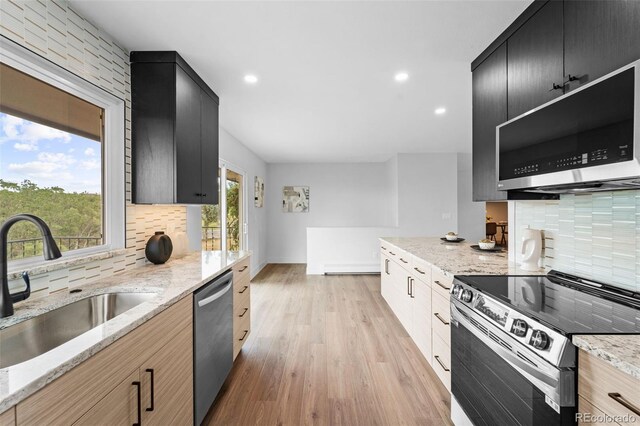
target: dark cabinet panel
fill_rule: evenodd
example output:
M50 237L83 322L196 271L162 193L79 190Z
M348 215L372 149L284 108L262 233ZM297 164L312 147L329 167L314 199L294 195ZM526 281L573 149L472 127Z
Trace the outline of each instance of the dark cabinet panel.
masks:
M564 6L565 60L565 74L575 76L580 80L571 82L567 89L576 88L585 83L592 81L636 60L640 59L640 0L565 0Z
M132 52L132 171L133 177L132 202L144 204L214 204L218 202L217 178L218 156L218 97L198 76L176 52Z
M201 170L202 204L218 204L218 186L217 181L218 177L219 155L219 139L218 104L210 97L206 93L202 93L201 100L201 151L202 155Z
M511 36L507 41L508 51L508 119L513 118L563 94L562 85L564 73L563 68L563 3L559 1L549 1ZM560 87L553 91L554 84Z
M496 148L496 126L507 120L507 49L505 43L498 48L474 70L472 79L473 89L472 98L473 110L473 201L481 201L502 200L506 199L506 192L497 191L495 146Z
M177 180L176 185L176 203L193 204L201 203L202 192L200 174L201 150L201 134L200 130L201 116L201 88L177 65L176 70L176 128L175 132Z
M140 203L144 204L153 203L165 204L174 202L174 148L173 137L168 138L167 135L173 135L175 126L175 115L173 106L175 102L175 64L167 63L150 68L147 64L131 63L132 92L132 199L134 203ZM164 189L158 192L158 188Z

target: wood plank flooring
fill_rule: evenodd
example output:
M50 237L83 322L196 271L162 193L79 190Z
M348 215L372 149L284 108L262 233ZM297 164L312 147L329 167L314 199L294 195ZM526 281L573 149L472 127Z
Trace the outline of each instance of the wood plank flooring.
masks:
M306 276L305 265L279 265L268 265L251 283L252 331L204 424L217 425L450 425L450 395L381 296L379 275Z

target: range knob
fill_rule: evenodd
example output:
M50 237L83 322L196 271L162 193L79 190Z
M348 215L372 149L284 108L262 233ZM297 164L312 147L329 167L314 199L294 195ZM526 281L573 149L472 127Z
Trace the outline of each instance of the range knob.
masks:
M458 284L455 284L452 289L451 292L455 297L459 299L460 297L460 292L462 288L462 286Z
M539 350L546 350L549 345L550 341L549 336L545 332L538 330L534 330L532 334L531 339L529 343L531 345L535 348Z
M469 290L465 289L461 294L461 300L466 303L470 303L473 298L473 294L471 290Z
M526 334L528 329L528 325L524 320L520 319L515 319L512 325L511 329L511 333L512 333L519 337L524 337Z

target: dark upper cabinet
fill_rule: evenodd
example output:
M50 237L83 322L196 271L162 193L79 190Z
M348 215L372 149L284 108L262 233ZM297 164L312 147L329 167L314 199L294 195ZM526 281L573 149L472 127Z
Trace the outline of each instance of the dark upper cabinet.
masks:
M218 167L218 97L176 52L131 52L132 101L132 202L143 204L216 204L218 200L217 171Z
M562 86L563 76L563 3L559 1L549 1L541 8L508 38L507 44L508 66L508 118L511 119L563 94Z
M505 43L499 47L474 70L472 78L473 134L473 200L478 201L506 200L506 192L497 190L496 167L496 126L507 120L507 48Z
M592 81L636 60L640 59L640 0L593 0L589 1L581 0L566 0L564 3L565 73L578 79L566 85L569 90L576 88L585 83Z

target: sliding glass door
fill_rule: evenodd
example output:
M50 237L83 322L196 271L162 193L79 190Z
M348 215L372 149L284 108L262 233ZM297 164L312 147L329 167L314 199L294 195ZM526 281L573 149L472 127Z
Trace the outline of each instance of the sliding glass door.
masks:
M244 174L227 165L223 162L218 170L218 184L220 197L218 205L202 207L202 250L230 250L235 251L245 249L246 241L245 198L246 191Z

